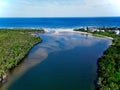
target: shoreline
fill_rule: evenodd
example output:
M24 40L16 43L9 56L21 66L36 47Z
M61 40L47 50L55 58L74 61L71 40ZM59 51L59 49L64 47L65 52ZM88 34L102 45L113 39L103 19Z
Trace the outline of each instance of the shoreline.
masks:
M114 38L102 35L90 33L89 32L77 31L73 31L81 34L92 35L93 36L106 38L111 40L115 39Z
M8 73L12 71L10 70L12 70L16 67L18 66L13 66L13 68L12 68L5 73L2 77L2 80L0 77L0 87L5 83L7 82L8 77L10 73ZM24 61L24 60L28 55L32 48L36 45L40 43L42 43L42 39L41 41L33 45L26 54L20 61L20 62L16 64L18 65Z
M54 29L54 34L65 33L78 33L82 34L95 36L100 37L106 38L112 40L114 39L111 37L106 36L97 34L93 34L88 32L78 31L74 31L74 29L71 29L67 28L68 29L57 28L57 30ZM52 29L49 30L45 29L45 32L48 32Z
M28 41L26 41L29 43L25 43L27 44L31 43L30 44L30 46L27 46L25 45L23 49L21 50L24 50L20 53L20 50L19 52L20 54L18 54L22 56L16 56L15 57L16 59L14 59L15 61L10 68L9 67L8 69L4 66L6 69L1 71L4 73L0 73L1 74L0 79L0 86L2 86L5 82L6 84L9 75L9 71L12 70L20 64L24 59L25 58L27 57L31 49L36 45L42 42L42 39L40 37L34 36L33 37L32 33L43 33L44 32L42 28L42 30L36 30L36 31L32 29L31 31L31 29L26 31L23 29L17 30L19 29L10 29L12 31L9 31L9 29L4 29L0 29L0 33L2 36L2 33L6 35L7 34L3 31L5 31L9 33L13 33L14 34L15 33L20 35L17 37L19 39L24 41L25 39L24 40L22 39L23 37L22 36L28 37ZM30 40L35 40L31 42L30 42L29 41ZM17 60L17 58L18 57L19 60ZM17 45L16 43L15 45ZM15 49L14 51L16 51ZM8 67L8 65L6 66Z
M120 57L119 59L120 53L120 36L115 34L111 32L92 32L90 33L94 36L99 36L110 39L112 40L112 44L108 47L108 49L104 51L102 56L98 58L97 64L98 66L97 72L96 85L96 90L119 90L120 88L119 84L118 84L120 80ZM84 31L79 31L82 32Z

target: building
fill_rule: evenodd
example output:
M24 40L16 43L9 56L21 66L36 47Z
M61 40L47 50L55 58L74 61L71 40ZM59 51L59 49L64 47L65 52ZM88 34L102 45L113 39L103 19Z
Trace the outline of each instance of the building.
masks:
M119 30L115 30L115 33L116 35L120 35L120 31Z

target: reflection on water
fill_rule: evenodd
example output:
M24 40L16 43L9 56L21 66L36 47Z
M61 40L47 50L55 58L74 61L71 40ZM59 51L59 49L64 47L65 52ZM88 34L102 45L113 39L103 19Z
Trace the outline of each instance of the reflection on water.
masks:
M42 65L40 63L44 61L42 60L48 60L52 62L52 60L61 58L61 60L63 60L68 59L72 61L70 62L76 63L77 66L77 62L72 60L76 59L75 58L79 60L83 60L85 61L84 66L88 64L90 64L92 67L92 63L95 68L93 72L93 79L95 79L96 78L95 73L97 68L96 65L97 58L101 55L102 55L102 52L108 47L111 42L110 40L103 38L99 38L88 35L82 35L78 33L65 31L52 31L44 34L39 34L40 37L42 37L43 41L42 43L35 46L30 52L28 56L23 62L22 64L15 68L13 72L12 71L9 77L8 82L4 85L3 86L0 90L19 90L17 89L16 88L18 86L14 85L14 84L17 80L18 83L20 78L21 79L28 71L31 71L32 72L32 69L34 67ZM80 65L83 64L83 61L79 63L78 67L81 72L81 73L85 73L85 72ZM92 89L88 89L90 90L94 90L94 86L93 88L94 83L91 81L95 81L93 80L92 80L88 83L92 83ZM87 56L88 57L90 58L88 59L93 59L94 62L89 61L85 58ZM78 73L78 75L83 75L84 79L83 80L87 79L85 75L87 74L82 74ZM20 90L26 90L23 86L23 89L21 88L18 89ZM80 57L75 56L78 54L77 52L79 52ZM60 89L56 88L56 90L65 90L62 88ZM48 88L45 90L55 90L55 88L53 89L48 89ZM77 80L78 79L77 83L81 81L78 81L80 80L78 76ZM37 88L37 90L43 89L42 86L41 88ZM64 66L62 67L60 66L59 68L67 68L65 67ZM31 89L30 87L29 90L33 90L31 85ZM59 82L59 78L57 77L53 77L56 78L58 79ZM89 71L86 73L91 74ZM40 74L41 75L43 73L38 73L36 74ZM73 81L77 79L76 78L74 79L73 77ZM52 58L51 60L50 58L50 54ZM57 64L57 62L54 62L54 64ZM73 64L69 62L71 66ZM86 83L86 81L82 81L84 83ZM63 62L64 61L60 61L59 63ZM61 55L65 57L58 56ZM66 69L66 71L70 71L67 69ZM40 80L44 80L42 79L44 78L40 79ZM77 88L78 90L81 88ZM50 76L45 76L47 77L51 76L49 75ZM83 55L86 54L86 56ZM36 73L34 71L33 73ZM67 83L66 81L65 85ZM81 52L78 51L83 51ZM83 56L85 56L85 57L82 57ZM72 58L67 58L70 57ZM49 69L52 70L54 69ZM55 73L57 72L52 72ZM31 74L31 76L30 79L32 76ZM54 81L53 82L55 85ZM55 56L54 54L55 52ZM75 73L77 73L76 71ZM60 72L59 74L61 74ZM39 78L37 79L39 80ZM62 77L61 79L63 79ZM24 82L23 80L22 82ZM70 51L71 50L73 51ZM70 52L67 52L68 51ZM62 53L59 53L60 52ZM87 61L89 62L86 62ZM43 69L44 71L44 68ZM63 76L64 78L64 75ZM27 79L27 76L26 77ZM15 89L14 87L15 86Z

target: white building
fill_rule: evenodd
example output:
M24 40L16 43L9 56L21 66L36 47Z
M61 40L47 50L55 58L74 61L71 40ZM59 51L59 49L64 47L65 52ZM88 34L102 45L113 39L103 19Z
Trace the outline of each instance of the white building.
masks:
M101 32L105 32L105 30L101 30Z
M115 30L115 34L118 35L120 34L120 31L119 30Z

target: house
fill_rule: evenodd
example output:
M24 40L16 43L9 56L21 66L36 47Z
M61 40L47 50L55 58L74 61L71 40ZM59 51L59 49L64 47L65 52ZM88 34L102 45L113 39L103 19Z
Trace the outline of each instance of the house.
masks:
M101 32L105 32L105 30L101 30Z
M120 35L120 31L118 30L114 30L116 35Z
M95 31L100 32L100 30L98 29Z

